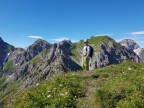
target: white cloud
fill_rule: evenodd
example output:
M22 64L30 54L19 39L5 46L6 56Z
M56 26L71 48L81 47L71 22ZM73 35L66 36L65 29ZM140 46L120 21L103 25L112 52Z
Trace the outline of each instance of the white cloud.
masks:
M69 38L65 37L59 37L61 38L53 39L49 39L57 42L59 42L65 40L71 40Z
M30 38L40 39L44 39L43 38L42 36L27 36Z
M60 42L64 40L69 40L73 42L77 42L77 40L71 39L70 39L67 37L59 37L61 38L53 39L49 39L56 42Z
M143 35L144 33L144 31L138 31L136 32L132 32L128 34L135 35Z

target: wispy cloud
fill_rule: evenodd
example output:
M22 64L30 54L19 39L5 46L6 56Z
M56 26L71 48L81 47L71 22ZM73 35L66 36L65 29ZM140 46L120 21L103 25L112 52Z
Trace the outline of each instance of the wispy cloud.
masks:
M41 36L27 36L30 38L39 39L43 39L43 37Z
M64 40L69 40L73 42L77 42L77 40L71 39L67 37L62 37L54 39L49 39L56 42L60 42Z
M57 42L59 42L65 40L71 40L69 38L65 37L61 37L59 38L53 39L49 39Z
M132 32L128 34L135 35L143 35L144 33L144 31L138 31L136 32Z

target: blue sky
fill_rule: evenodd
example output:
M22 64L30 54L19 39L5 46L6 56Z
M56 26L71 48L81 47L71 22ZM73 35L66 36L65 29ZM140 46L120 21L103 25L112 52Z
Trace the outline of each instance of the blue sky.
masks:
M26 47L30 45L39 38L41 38L51 43L57 42L63 39L69 39L73 41L78 41L82 39L90 38L93 34L94 36L101 35L108 35L113 38L117 41L119 41L126 38L130 38L136 41L140 46L144 48L144 0L0 0L0 36L5 41L17 47Z

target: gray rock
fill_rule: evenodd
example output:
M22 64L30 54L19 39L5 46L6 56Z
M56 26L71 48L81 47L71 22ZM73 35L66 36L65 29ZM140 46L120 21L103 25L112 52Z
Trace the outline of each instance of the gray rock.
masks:
M112 64L118 64L126 60L130 60L136 62L143 62L140 59L133 51L129 50L122 46L116 43L110 42L106 42L108 43L103 43L98 46L99 47L99 51L95 53L93 58L92 59L91 65L91 69L99 68Z

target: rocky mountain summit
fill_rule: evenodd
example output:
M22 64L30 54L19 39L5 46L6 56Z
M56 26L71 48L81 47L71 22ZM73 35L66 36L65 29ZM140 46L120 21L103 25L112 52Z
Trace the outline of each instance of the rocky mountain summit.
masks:
M119 43L127 48L127 49L135 52L144 63L144 49L143 48L139 48L141 47L133 40L131 39L125 39L120 42Z
M131 39L125 39L119 42L121 45L126 47L127 49L132 50L139 48L141 47L133 40Z

